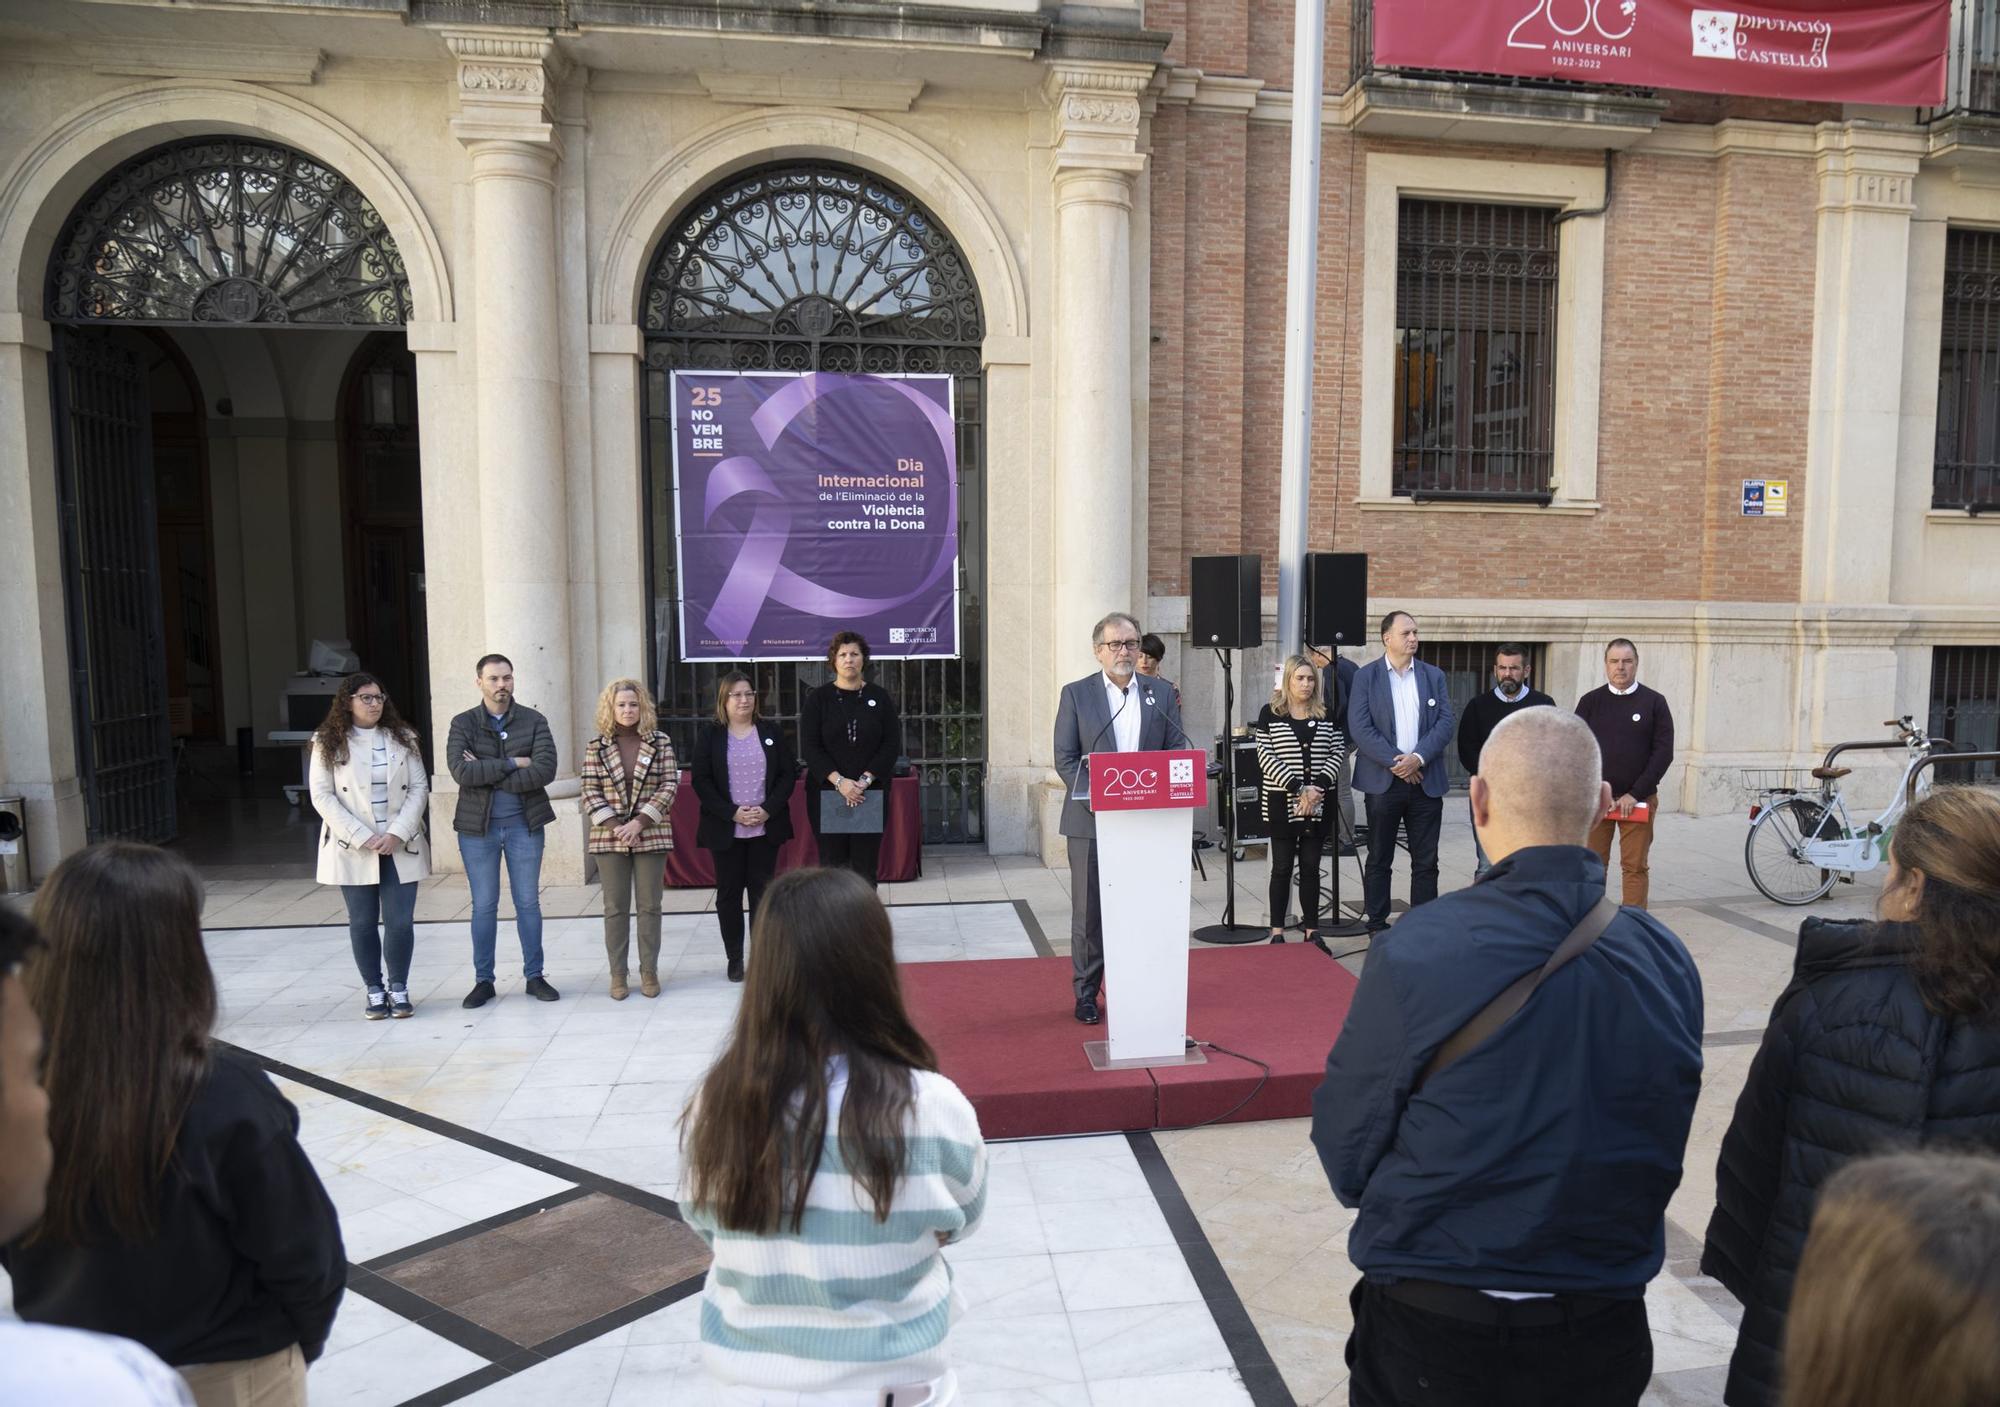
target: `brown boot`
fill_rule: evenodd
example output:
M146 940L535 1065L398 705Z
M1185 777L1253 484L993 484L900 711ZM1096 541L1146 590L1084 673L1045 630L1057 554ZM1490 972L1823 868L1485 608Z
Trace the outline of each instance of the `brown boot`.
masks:
M626 975L621 973L615 973L610 976L609 993L612 1000L619 1001L625 1000L629 994L628 984Z
M641 970L641 993L648 998L657 998L661 992L661 984L656 972Z

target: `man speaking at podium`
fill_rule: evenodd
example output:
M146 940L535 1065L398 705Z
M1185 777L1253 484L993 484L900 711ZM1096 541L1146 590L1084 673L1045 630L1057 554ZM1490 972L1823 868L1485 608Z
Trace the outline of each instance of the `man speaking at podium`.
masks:
M1086 800L1090 779L1084 759L1093 752L1126 752L1188 748L1171 686L1135 672L1142 631L1134 617L1116 611L1099 620L1092 632L1093 649L1101 670L1063 687L1054 732L1054 761L1067 789L1059 830L1067 839L1072 910L1071 943L1076 1021L1094 1026L1101 1018L1098 1001L1104 970L1102 917L1099 898L1095 819Z

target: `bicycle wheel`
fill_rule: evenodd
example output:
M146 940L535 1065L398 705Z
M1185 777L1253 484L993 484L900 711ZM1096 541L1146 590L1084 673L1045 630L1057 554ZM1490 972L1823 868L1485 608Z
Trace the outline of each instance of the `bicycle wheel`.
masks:
M1809 840L1830 838L1834 819L1829 811L1818 804L1800 797L1768 804L1751 827L1745 843L1746 867L1757 890L1775 903L1794 906L1805 905L1823 897L1835 884L1835 873L1800 858L1801 847Z

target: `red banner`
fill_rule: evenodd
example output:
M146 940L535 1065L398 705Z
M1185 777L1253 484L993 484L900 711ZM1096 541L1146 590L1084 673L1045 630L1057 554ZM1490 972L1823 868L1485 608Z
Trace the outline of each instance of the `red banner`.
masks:
M1764 0L1749 8L1702 8L1682 0L1374 0L1374 57L1377 67L1445 70L1830 102L1936 107L1944 101L1951 0Z

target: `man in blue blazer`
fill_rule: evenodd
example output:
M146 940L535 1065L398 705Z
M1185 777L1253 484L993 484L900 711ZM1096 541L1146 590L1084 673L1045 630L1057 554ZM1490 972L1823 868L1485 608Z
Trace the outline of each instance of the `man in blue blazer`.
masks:
M1357 670L1348 699L1349 736L1354 757L1354 788L1363 794L1370 832L1364 878L1366 925L1371 934L1388 926L1391 877L1399 825L1406 831L1411 858L1411 908L1437 897L1438 855L1444 796L1450 782L1444 753L1453 736L1455 720L1442 671L1416 658L1420 638L1415 617L1397 609L1384 617L1381 627L1384 655Z
M1092 630L1093 646L1101 670L1063 687L1054 732L1054 762L1067 790L1059 830L1067 839L1072 910L1071 943L1076 1021L1097 1024L1104 963L1094 816L1086 802L1074 798L1079 784L1088 784L1083 759L1094 752L1182 749L1189 746L1181 724L1171 683L1135 673L1142 632L1133 617L1116 611L1100 620Z

